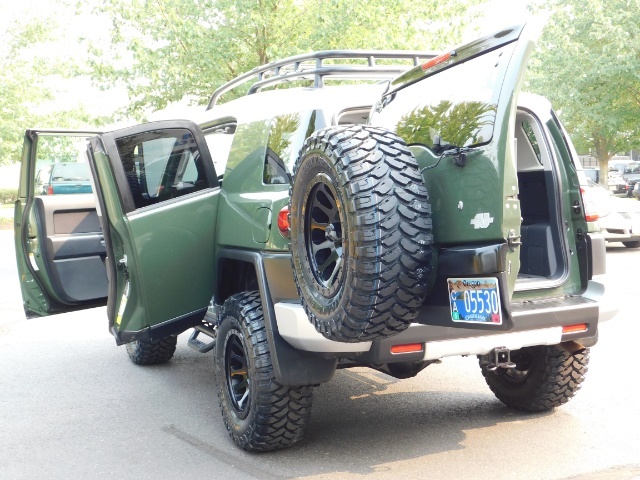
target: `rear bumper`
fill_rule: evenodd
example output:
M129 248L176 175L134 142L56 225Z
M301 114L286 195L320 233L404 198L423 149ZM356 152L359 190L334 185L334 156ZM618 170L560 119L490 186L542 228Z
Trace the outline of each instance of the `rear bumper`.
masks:
M274 308L280 335L295 348L306 351L350 358L362 363L379 364L406 361L434 360L448 356L471 355L483 355L498 347L505 347L513 350L529 346L558 344L563 342L574 341L590 346L596 343L598 323L613 318L617 311L615 305L604 303L604 286L596 281L590 281L588 290L581 296L566 297L535 302L511 303L514 328L507 332L413 324L405 331L387 339L368 342L346 344L325 339L310 323L302 307L296 304L277 303ZM398 354L391 353L392 346L421 343L422 350ZM563 326L584 325L584 329L571 333L563 333Z

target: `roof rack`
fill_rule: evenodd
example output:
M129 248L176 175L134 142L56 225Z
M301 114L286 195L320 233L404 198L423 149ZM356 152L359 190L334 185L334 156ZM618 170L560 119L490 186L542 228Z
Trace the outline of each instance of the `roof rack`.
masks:
M261 66L237 77L215 90L206 109L211 109L222 95L235 88L254 79L246 95L254 94L265 87L272 86L295 80L314 80L314 88L322 88L326 77L342 80L355 80L359 79L374 80L389 80L400 74L404 73L410 66L403 64L380 65L375 62L381 60L411 61L416 66L429 59L435 57L438 53L422 51L385 50L331 50L310 53L290 57ZM333 63L327 61L344 60L363 60L367 63L351 64Z

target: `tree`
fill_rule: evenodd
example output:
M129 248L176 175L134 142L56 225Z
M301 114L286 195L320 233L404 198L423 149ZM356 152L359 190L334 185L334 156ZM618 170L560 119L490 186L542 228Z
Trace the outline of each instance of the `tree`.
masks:
M415 2L400 0L106 0L96 11L112 19L112 42L108 45L91 45L91 74L97 83L105 87L125 85L132 100L127 111L141 117L150 109L160 109L172 102L188 99L194 104L205 104L215 88L246 71L279 58L315 50L338 49L397 49L438 50L459 40L463 27L472 19L467 9L481 0L452 0L444 4L438 0Z
M601 172L608 172L608 160L617 152L638 148L640 144L640 48L640 38L636 34L638 26L637 14L640 10L640 0L594 0L587 2L576 0L547 0L545 7L552 12L550 22L544 33L530 68L529 88L550 98L563 120L577 149L582 152L591 152L598 160ZM600 183L606 184L607 175L600 175Z
M59 85L62 79L75 75L76 65L72 59L51 51L46 46L64 36L63 30L54 17L40 18L26 15L27 21L22 22L13 18L5 23L11 27L4 29L0 25L0 97L2 104L0 108L0 164L12 163L20 159L25 129L34 127L49 128L84 128L106 122L105 118L90 114L81 106L68 107L51 104L60 93Z

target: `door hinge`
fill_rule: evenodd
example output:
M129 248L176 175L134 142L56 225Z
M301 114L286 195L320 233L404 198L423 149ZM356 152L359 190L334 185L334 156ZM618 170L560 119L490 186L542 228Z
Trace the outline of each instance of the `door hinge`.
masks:
M517 247L521 246L522 244L521 239L521 235L516 234L515 229L510 229L508 235L507 242L509 247L511 251L515 251Z

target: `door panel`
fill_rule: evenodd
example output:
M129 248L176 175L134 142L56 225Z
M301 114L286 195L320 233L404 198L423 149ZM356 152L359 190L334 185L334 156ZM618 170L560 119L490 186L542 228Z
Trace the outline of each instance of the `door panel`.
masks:
M107 280L104 262L106 252L92 194L71 196L37 196L30 214L29 231L37 233L33 242L36 264L40 263L47 272L51 286L59 300L67 304L103 299L107 297Z

